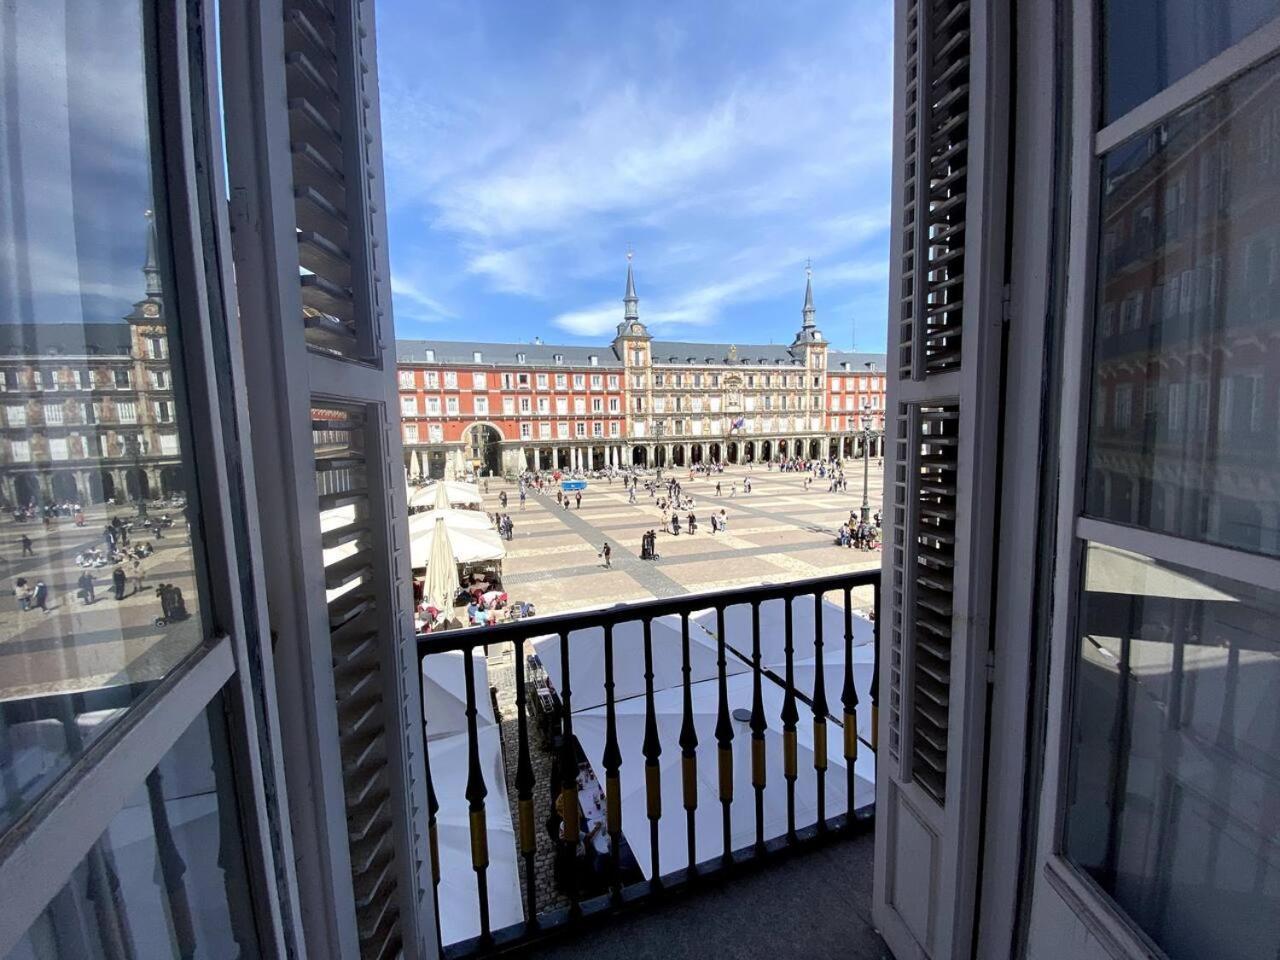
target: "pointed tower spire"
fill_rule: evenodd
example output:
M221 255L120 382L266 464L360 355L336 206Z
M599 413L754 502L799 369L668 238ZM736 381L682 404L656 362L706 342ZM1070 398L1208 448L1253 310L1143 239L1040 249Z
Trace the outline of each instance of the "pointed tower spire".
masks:
M158 242L155 221L154 212L148 208L144 215L148 222L147 231L147 248L146 259L143 269L146 285L146 294L148 298L159 298L162 294L160 272L158 262Z
M806 288L803 309L803 317L802 330L811 330L815 328L815 316L816 312L813 299L811 262L806 260Z
M636 292L631 261L633 256L632 250L628 250L627 255L628 264L627 269L626 289L624 299L624 320L630 321L639 320L638 304L639 300Z

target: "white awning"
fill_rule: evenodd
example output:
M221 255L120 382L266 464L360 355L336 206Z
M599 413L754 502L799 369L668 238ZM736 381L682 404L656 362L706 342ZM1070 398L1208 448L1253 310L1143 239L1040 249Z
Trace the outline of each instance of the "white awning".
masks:
M427 746L432 783L439 806L436 817L440 865L439 918L442 943L446 945L480 935L476 872L473 868L470 813L466 790L470 766L467 734L460 734L431 740ZM495 726L477 730L477 750L487 792L484 803L489 864L486 873L491 928L496 930L524 920L516 838L508 800L499 729Z
M461 650L427 654L422 659L424 713L426 723L425 731L429 740L467 732L465 655ZM492 705L486 658L478 652L472 655L472 667L477 715L477 729L496 727Z
M505 556L505 546L495 530L489 529L471 529L455 524L451 525L448 518L454 511L430 512L410 517L410 552L411 566L415 569L426 567L431 556L438 523L445 528L453 557L455 563L473 563L500 560ZM417 516L424 519L415 523Z
M683 690L674 686L655 695L655 714L662 751L659 761L663 812L659 834L660 868L664 873L687 866L686 816L683 808L682 757L679 738L683 720ZM646 698L636 697L616 705L617 738L623 760L620 772L623 831L645 876L651 879L651 855L643 748L646 719ZM718 743L715 736L719 703L719 683L708 681L691 686L693 719L698 742L696 833L700 860L721 852L722 806L719 798ZM764 835L767 840L785 834L787 827L786 781L783 775L781 712L784 699L782 687L766 678L762 683L762 699L768 729L765 734L766 784L764 795ZM733 801L731 808L731 845L737 850L755 843L755 802L751 764L752 738L748 722L732 719ZM813 765L812 716L804 703L797 704L801 716L797 726L798 764L794 806L797 828L817 822L816 775ZM828 724L827 767L824 784L826 817L847 811L846 776L840 727ZM573 731L602 781L604 776L605 707L574 714ZM855 808L874 803L875 756L863 744L855 765ZM726 681L728 711L752 708L753 686L751 674L739 674Z
M476 485L459 481L437 480L424 485L409 488L408 506L431 508L436 504L439 490L443 490L449 504L455 506L479 506L484 502Z
M574 713L605 704L603 628L594 628L569 633L571 702ZM615 702L645 694L643 628L641 621L626 621L613 627L614 691ZM679 616L669 615L651 621L651 644L655 691L681 685L683 681L681 624ZM690 663L692 684L718 677L716 644L697 623L690 621ZM562 694L561 645L559 634L533 639L532 644L553 684ZM747 665L731 654L726 655L726 675L731 675L748 671Z

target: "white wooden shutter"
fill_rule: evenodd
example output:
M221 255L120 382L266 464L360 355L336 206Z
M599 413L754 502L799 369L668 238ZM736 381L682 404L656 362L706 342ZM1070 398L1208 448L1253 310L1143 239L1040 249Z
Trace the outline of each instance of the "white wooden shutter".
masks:
M387 266L372 0L269 0L257 5L223 4L223 40L233 234L243 321L262 532L275 647L281 718L308 957L431 956L436 944L427 859L423 747L406 553L405 500Z
M875 920L898 957L965 957L971 948L985 728L992 536L1003 289L1003 178L1007 131L1000 125L1003 66L997 60L998 4L973 0L898 0L895 42L895 176L889 345L887 483L889 508L884 557L886 617L880 684L888 699L879 719Z

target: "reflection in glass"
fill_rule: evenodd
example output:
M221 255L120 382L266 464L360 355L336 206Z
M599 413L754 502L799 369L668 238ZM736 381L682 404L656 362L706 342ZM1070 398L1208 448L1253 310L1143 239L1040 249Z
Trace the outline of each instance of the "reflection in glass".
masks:
M166 309L166 262L155 210L141 6L96 0L72 5L55 2L0 6L0 561L0 833L112 722L200 642L193 555L187 521L186 474L178 431L181 401L169 355L175 322Z
M1102 0L1103 71L1105 96L1103 108L1103 123L1111 122L1180 79L1280 14L1280 0Z
M181 737L116 816L63 887L9 955L7 960L80 960L165 957L248 958L259 955L243 856L223 708L219 695Z
M1070 772L1064 853L1103 887L1172 960L1243 960L1273 955L1280 940L1280 614L1280 594L1093 543L1087 548L1071 738Z
M1105 519L1272 555L1280 554L1280 63L1274 60L1230 82L1206 98L1108 153L1104 160L1086 512Z

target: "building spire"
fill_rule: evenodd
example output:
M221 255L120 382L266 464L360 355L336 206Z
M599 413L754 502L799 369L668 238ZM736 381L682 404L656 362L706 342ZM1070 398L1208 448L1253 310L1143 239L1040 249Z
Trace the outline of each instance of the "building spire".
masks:
M626 252L628 264L627 268L626 289L624 299L624 320L630 321L639 320L638 304L639 299L636 292L631 261L634 254L630 249Z
M146 259L143 269L146 285L146 294L148 298L159 298L162 294L160 271L158 263L158 243L154 212L148 208L144 214L147 221L147 246Z
M806 260L806 288L803 309L803 317L802 330L812 330L815 326L815 316L816 312L813 299L811 261Z

